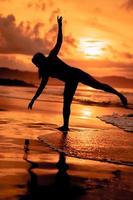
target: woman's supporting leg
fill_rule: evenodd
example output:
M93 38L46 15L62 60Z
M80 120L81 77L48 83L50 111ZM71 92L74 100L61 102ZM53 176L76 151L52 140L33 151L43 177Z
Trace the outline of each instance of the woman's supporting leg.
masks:
M127 100L125 96L107 84L103 83L102 83L98 81L94 78L88 74L84 72L82 72L81 77L81 83L82 83L86 85L90 86L96 89L103 90L110 93L117 95L120 99L123 105L126 106L127 106Z
M58 129L62 131L66 131L69 130L69 122L70 112L71 112L70 108L73 98L74 95L78 84L78 82L70 81L72 82L66 82L64 92L64 98L63 113L63 117L64 123L62 127L58 128Z

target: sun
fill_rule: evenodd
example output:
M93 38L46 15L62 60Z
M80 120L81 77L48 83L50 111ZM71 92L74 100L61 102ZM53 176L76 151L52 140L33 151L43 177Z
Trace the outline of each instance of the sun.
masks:
M97 40L95 39L81 38L79 44L79 50L83 53L85 57L88 57L94 59L98 58L103 57L104 53L104 48L105 50L106 45L105 41Z

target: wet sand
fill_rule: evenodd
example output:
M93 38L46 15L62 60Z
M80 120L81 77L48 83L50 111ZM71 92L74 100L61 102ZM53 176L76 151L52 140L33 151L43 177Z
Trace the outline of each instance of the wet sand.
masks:
M0 200L9 200L54 199L58 199L103 200L129 200L133 199L133 186L132 182L133 172L133 167L123 165L119 165L102 162L76 158L67 156L63 153L60 153L53 150L48 146L40 142L37 137L44 134L44 122L50 126L56 128L61 122L59 111L56 113L56 107L53 115L52 110L53 108L46 106L46 110L42 112L38 111L38 110L30 112L25 109L20 108L20 102L18 101L15 103L10 101L6 104L3 98L0 104L0 183ZM73 105L73 112L76 117L72 117L71 122L72 126L78 125L79 126L84 126L88 122L90 128L98 128L104 133L104 131L111 127L117 134L118 128L102 122L95 117L101 109L103 113L104 108L97 110L93 107L93 114L88 121L85 119L81 119L77 114L77 106ZM22 104L26 106L27 102L21 100ZM112 110L108 108L107 114L112 112ZM46 112L48 108L49 112Z

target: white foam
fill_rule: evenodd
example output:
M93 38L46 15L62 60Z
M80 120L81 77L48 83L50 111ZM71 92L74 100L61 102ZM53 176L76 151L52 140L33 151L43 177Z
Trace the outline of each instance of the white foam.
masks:
M116 113L113 113L113 115L106 115L98 117L99 119L106 122L107 123L113 124L114 125L124 130L129 132L133 132L133 114L125 115L123 115L121 116Z

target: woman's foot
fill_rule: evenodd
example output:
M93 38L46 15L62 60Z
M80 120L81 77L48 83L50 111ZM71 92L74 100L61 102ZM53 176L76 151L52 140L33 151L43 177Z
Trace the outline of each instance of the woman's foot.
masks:
M120 94L119 96L122 103L124 107L127 107L128 103L127 99L124 95Z
M65 132L69 131L69 128L65 126L62 126L58 128L57 129L63 132Z

